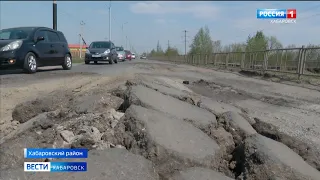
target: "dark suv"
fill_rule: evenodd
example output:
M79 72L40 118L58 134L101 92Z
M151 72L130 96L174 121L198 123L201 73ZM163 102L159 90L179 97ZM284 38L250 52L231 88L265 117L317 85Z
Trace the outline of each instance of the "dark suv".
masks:
M28 73L35 73L38 67L45 66L51 66L62 65L63 69L68 70L72 69L72 59L68 44L66 39L62 32L54 30L49 28L43 27L20 27L16 28L12 28L0 30L0 68L20 68L24 69Z

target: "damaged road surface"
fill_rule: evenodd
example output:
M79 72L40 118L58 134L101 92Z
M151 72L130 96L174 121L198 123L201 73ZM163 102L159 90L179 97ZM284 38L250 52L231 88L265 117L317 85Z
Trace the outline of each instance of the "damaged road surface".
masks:
M246 79L242 83L250 83L250 90L244 90L244 85L239 85L239 90L231 84L242 80L237 75L206 70L193 67L153 62L144 63L139 61L127 65L133 73L127 76L110 77L102 73L84 84L80 83L76 86L61 88L47 92L42 91L37 97L20 100L9 110L2 109L1 112L11 113L12 121L1 124L2 131L0 145L0 180L19 180L23 179L34 180L44 179L57 180L71 179L78 180L228 180L236 179L241 180L320 180L320 139L320 113L316 112L320 109L320 92L308 92L315 97L313 100L293 87L292 92L282 92L281 88L288 90L288 86L270 83L270 86L277 87L264 94L259 93L259 83L265 86L268 82ZM69 161L87 161L88 172L60 173L37 173L23 172L23 162L28 161L68 161L63 159L24 159L23 148L89 148L88 159L67 159ZM280 95L283 99L277 99ZM264 109L258 107L269 107Z

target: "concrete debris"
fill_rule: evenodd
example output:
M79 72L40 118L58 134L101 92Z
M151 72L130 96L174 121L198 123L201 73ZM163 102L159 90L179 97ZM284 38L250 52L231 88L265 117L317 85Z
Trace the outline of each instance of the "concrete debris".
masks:
M154 109L176 117L181 119L185 119L189 120L198 127L202 129L207 129L211 124L216 125L216 116L209 112L196 106L190 104L179 100L170 96L164 95L161 93L140 85L131 87L130 96L131 105L132 104L140 105L144 107Z
M214 171L210 169L207 169L198 167L194 167L176 173L167 180L233 180L232 178L228 177L223 174L219 172Z
M235 147L235 145L232 134L226 131L224 128L220 127L218 128L212 128L210 132L211 137L212 137L216 140L219 145L225 147L226 149L225 151L230 154L231 153L232 153Z
M214 166L215 162L215 156L219 151L220 149L218 144L204 133L190 124L180 119L168 116L165 114L154 110L150 110L139 106L131 105L130 107L126 112L125 123L128 129L130 129L136 139L137 143L136 147L143 147L143 149L136 149L142 154L149 158L159 166L164 167L162 174L168 173L174 169L195 164L199 164L205 166ZM168 163L174 161L174 163Z
M263 136L259 134L254 134L245 139L243 146L239 146L239 148L243 147L244 157L245 159L243 163L244 171L243 175L245 179L252 180L258 179L275 178L295 180L307 179L318 180L320 176L320 172L308 164L297 154L289 148L283 144Z
M256 118L255 122L257 123L253 124L253 128L260 134L274 140L282 143L287 146L302 157L305 161L315 168L320 171L320 152L314 147L307 144L307 143L300 140L296 138L289 136L286 134L282 132L280 132L279 128L269 123L264 122Z
M96 127L88 126L83 126L76 134L79 136L80 135L92 138L93 141L97 142L101 140L101 136L102 136L100 132Z
M229 132L233 135L234 139L236 144L238 144L246 137L250 135L255 134L257 133L254 128L250 125L248 121L238 113L236 112L229 111L222 114L219 119L219 124L220 124Z
M183 81L183 84L189 84L189 81Z
M64 130L60 132L60 134L64 141L68 142L66 143L71 143L73 141L74 137L74 136L73 132L66 130Z
M102 112L108 109L109 108L118 109L121 105L123 103L123 99L119 98L110 94L108 95L103 95L105 96L97 95L91 95L80 97L80 98L76 100L74 110L78 113L83 113L98 112Z
M107 113L111 115L108 117L112 117L112 119L119 120L120 120L123 115L124 117L124 113L118 112L116 110L112 108L108 110Z

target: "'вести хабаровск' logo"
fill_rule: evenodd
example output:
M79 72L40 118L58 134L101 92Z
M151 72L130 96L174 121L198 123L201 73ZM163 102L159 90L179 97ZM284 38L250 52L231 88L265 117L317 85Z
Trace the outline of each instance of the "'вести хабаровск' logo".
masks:
M292 23L296 23L296 19L297 15L296 9L257 9L257 19L268 19L272 20L269 22L274 23L287 23L285 24Z

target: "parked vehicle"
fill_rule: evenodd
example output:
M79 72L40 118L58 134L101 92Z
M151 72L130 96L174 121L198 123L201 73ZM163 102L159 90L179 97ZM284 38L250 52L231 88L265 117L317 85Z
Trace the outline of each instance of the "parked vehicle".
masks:
M131 52L129 50L125 50L125 59L132 60Z
M144 54L143 53L140 57L140 59L146 59L146 55Z
M132 53L131 55L132 59L135 59L136 57L135 53Z
M95 41L91 43L87 49L85 55L85 64L89 64L92 60L96 64L100 61L106 61L110 63L108 64L118 63L118 61L116 49L115 44L110 41Z
M0 68L7 68L22 69L28 73L35 73L38 67L45 66L51 66L62 65L63 69L68 70L72 69L72 58L68 44L67 40L62 32L54 30L50 28L42 27L18 27L5 29L0 30Z
M116 47L116 49L118 56L118 60L125 61L126 57L125 55L126 55L124 50L123 47Z

